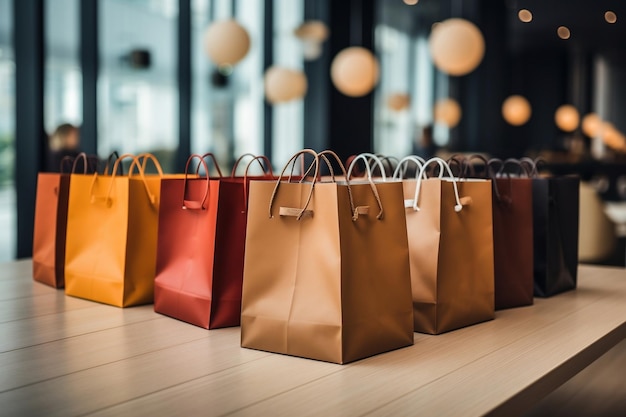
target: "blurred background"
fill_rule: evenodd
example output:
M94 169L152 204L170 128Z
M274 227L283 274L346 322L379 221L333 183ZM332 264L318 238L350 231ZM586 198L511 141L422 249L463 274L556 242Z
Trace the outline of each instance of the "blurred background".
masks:
M623 264L626 190L626 100L626 3L606 0L185 0L0 0L0 260L30 256L36 175L44 168L52 135L60 124L69 123L80 128L79 149L106 158L110 152L153 152L168 172L181 171L190 152L213 152L225 168L244 152L267 155L278 168L299 148L334 149L344 159L355 153L369 151L391 156L476 153L497 157L541 156L554 174L579 173L592 192L585 213L610 231L588 238L591 247L611 247L589 255L589 261Z

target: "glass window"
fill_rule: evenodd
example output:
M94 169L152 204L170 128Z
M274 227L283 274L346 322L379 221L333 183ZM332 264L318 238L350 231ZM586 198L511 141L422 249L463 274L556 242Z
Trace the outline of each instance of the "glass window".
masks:
M263 50L264 9L262 0L251 1L247 0L192 0L192 131L191 146L193 152L213 152L222 165L229 167L236 157L244 153L262 154L263 150ZM246 56L232 68L218 68L204 52L204 35L207 28L212 22L232 18L235 11L234 19L247 30L251 41L250 48Z
M394 105L393 99L399 100L410 92L410 81L411 39L409 35L387 25L379 25L375 32L380 62L380 74L379 85L375 93L375 125L374 139L376 152L386 155L400 157L413 153L414 123L409 103Z
M0 0L0 230L4 231L0 235L0 261L12 260L15 256L16 230L16 209L14 179L14 167L15 153L14 148L15 126L15 65L12 40L13 36L13 20L12 0Z
M165 171L173 171L176 150L178 146L178 99L176 42L177 38L178 0L101 0L99 10L100 70L98 82L98 152L103 158L116 149L120 153L153 152L158 158Z
M64 123L71 123L78 126L82 121L82 79L79 54L79 0L46 0L45 5L45 47L46 55L45 59L44 106L44 126L49 135L54 132L57 126Z
M301 44L292 32L302 23L304 16L304 7L303 0L274 0L274 9L275 13L274 20L274 65L292 69L303 70L303 54ZM304 103L301 99L278 104L273 106L272 143L272 158L275 165L282 166L292 155L303 147L303 129Z
M448 98L449 82L448 76L436 70L429 52L428 38L433 23L439 20L440 6L433 3L432 7L413 7L400 2L394 3L380 2L375 30L376 53L380 61L380 78L374 100L374 148L377 153L399 157L415 153L425 155L429 153L422 141L426 128L431 129L434 142L430 147L447 145L450 135L450 128L434 122L433 108L437 99Z

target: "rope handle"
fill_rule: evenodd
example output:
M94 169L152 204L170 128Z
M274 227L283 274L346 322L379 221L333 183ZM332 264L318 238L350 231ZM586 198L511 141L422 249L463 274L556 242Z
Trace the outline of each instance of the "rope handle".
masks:
M69 166L70 171L68 172L73 173L74 173L75 162L78 157L74 158L70 156L66 155L61 159L60 163L59 172L62 173L66 173L65 167ZM86 164L85 167L85 174L87 173L86 170Z
M283 168L278 178L270 199L268 210L269 218L274 219L273 210L274 201L278 192L281 181L284 177L286 171L291 165L293 173L293 167L300 156L307 154L313 155L314 159L313 163L315 166L314 174L309 193L303 208L279 207L279 216L287 216L296 217L297 220L301 220L304 217L313 217L313 211L308 209L313 194L313 190L319 174L319 158L317 153L311 149L303 149L292 156L287 162Z
M128 177L131 177L135 166L137 167L149 200L152 206L157 205L157 198L150 190L147 183L144 170L146 163L146 159L151 159L157 168L159 176L163 176L163 172L157 159L151 154L144 153L139 155L134 155L130 153L121 155L115 162L111 174L111 181L107 192L104 197L94 195L93 191L98 178L98 173L95 171L90 189L90 201L92 204L100 202L104 202L110 208L112 204L111 194L118 169L118 165L125 159L132 158L131 166L129 169Z
M119 156L115 162L111 175L112 179L109 186L108 190L105 196L96 196L94 193L95 184L97 183L99 176L97 172L94 173L92 181L90 187L90 204L103 203L107 205L107 207L111 207L112 204L111 193L114 181L112 180L115 176L118 169L118 165L123 159L132 158L134 163L134 161L138 157L132 154L129 153Z
M383 164L383 165L387 164L385 171L386 175L388 176L392 175L399 162L399 159L393 156L389 156L381 155L377 154L377 156ZM388 170L386 169L389 168Z
M199 154L192 154L188 159L185 167L182 198L182 209L185 210L189 209L196 210L206 210L205 204L209 194L210 186L210 178L207 164L203 156ZM199 201L193 200L189 200L185 198L187 191L187 185L189 174L189 169L191 162L195 159L199 159L198 167L196 167L196 171L198 171L200 164L204 167L206 175L206 185L205 192L203 198Z
M244 204L246 208L244 212L247 212L248 206L248 174L250 166L257 160L263 169L265 173L264 177L274 178L274 174L272 168L269 158L263 155L257 155L259 156L254 156L252 160L248 162L245 169L243 179L243 184ZM267 168L268 166L269 174L265 169L261 161L265 161Z
M330 150L327 150L320 152L320 156L329 164L329 162L325 155L330 155L337 163L341 169L346 182L350 206L353 221L357 221L360 215L365 215L369 214L369 206L355 206L354 200L348 174L346 171L345 167L336 153ZM376 218L379 220L383 218L384 211L382 203L376 186L370 176L369 183L379 208L379 212Z
M433 157L424 164L420 170L417 180L414 198L411 205L407 205L407 203L411 203L411 200L405 200L405 207L412 207L415 211L419 211L418 200L423 179L427 179L426 174L427 166L433 163L437 163L439 166L441 171L446 170L453 185L455 200L455 204L454 209L457 213L462 211L464 202L467 205L471 204L471 197L465 197L461 199L458 192L457 181L454 177L449 165L446 161L438 157Z
M79 159L83 161L83 174L88 174L90 170L95 172L97 169L97 156L89 156L84 152L80 152L74 157L68 156L64 156L61 161L60 173L65 173L65 168L69 163L71 168L69 173L73 174L76 173Z
M238 167L242 160L246 157L252 157L251 161L246 165L246 173L248 170L248 168L251 162L258 161L259 165L265 174L267 175L269 170L269 174L273 176L271 163L268 158L264 156L261 158L258 156L251 153L245 153L239 157L235 162L232 168L231 173L231 177L236 177L236 171ZM264 167L263 162L267 163Z
M203 160L209 157L210 157L217 172L220 178L223 178L223 175L216 158L214 154L210 152L201 155L201 156ZM201 165L199 163L196 171L196 175L199 175L199 169ZM209 174L207 170L207 172L207 177ZM206 165L205 163L205 167L209 167Z
M543 158L539 157L534 160L528 157L521 157L520 161L527 171L530 178L538 178L539 174L538 169L540 164L545 164L547 163Z
M145 171L147 166L148 161L152 161L154 166L156 169L159 176L163 176L163 171L161 166L157 158L153 154L149 153L143 153L136 155L136 158L132 161L128 171L128 177L133 177L134 169L137 168L140 175L145 175ZM118 170L118 162L120 158L119 157L114 166L114 171ZM141 161L141 165L139 164Z
M120 158L118 151L114 151L109 154L109 155L103 171L103 175L108 175L109 169L112 163L118 159ZM120 174L120 175L124 175L123 165L121 163L118 167Z
M500 168L497 173L499 177L507 175L509 178L511 173L507 171L507 167L514 167L518 168L517 175L521 177L524 176L529 178L532 174L532 167L520 160L512 158L508 158L502 162Z
M396 168L393 173L392 178L394 180L400 180L405 178L408 166L410 162L414 163L417 166L415 179L417 179L420 171L425 162L425 161L422 157L414 155L410 155L401 159L396 166Z
M381 173L382 181L386 181L387 177L385 169L383 164L381 160L377 155L370 153L362 153L355 156L350 163L347 171L346 178L351 178L353 170L356 164L359 160L363 160L366 170L367 178L370 182L372 179L372 170L370 164L372 161L376 164L379 169Z

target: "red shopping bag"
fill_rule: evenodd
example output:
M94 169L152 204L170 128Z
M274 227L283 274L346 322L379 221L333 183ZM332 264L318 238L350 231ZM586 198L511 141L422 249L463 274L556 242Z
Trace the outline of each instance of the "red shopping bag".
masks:
M157 257L157 270L155 282L155 311L201 327L209 329L239 325L240 319L247 204L247 177L222 177L218 167L219 178L207 176L191 178L189 173L193 171L192 162L199 161L205 172L209 172L203 158L212 154L202 156L195 154L188 159L184 179L163 179L161 185L161 204L159 214Z

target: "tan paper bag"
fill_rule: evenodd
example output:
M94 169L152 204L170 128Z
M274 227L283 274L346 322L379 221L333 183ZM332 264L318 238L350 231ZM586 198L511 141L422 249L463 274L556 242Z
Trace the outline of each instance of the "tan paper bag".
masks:
M403 181L404 190L413 300L414 328L417 332L437 334L485 321L494 318L494 256L493 249L491 184L489 180L476 179L459 181L453 178L448 165L441 158L432 158L423 165L417 175L417 179ZM449 178L424 178L427 168L434 163L440 164L440 172L445 169Z
M250 185L249 205L244 266L241 327L241 346L337 363L345 363L413 344L413 337L408 254L401 182L381 183L317 182L321 158L313 150L304 150L293 156L283 170L277 182L252 181ZM315 170L310 182L290 182L283 180L286 170L302 154L313 154ZM337 158L333 153L323 152L323 156Z

